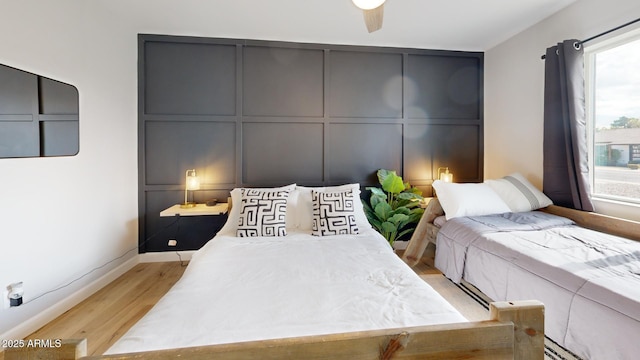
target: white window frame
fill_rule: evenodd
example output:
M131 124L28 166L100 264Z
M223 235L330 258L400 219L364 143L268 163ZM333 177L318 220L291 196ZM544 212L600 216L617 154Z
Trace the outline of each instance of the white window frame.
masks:
M601 40L594 40L584 45L585 87L585 100L587 127L589 178L591 191L590 195L592 199L596 200L615 201L623 204L636 205L640 205L640 199L636 199L611 195L594 193L595 185L595 172L592 170L595 169L595 116L594 112L595 104L595 72L595 55L600 52L614 48L636 40L640 40L640 27L616 36L605 38Z

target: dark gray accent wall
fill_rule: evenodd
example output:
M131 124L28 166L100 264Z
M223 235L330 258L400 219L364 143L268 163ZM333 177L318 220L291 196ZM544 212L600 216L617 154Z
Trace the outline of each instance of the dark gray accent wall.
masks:
M423 189L428 196L439 166L448 166L458 182L477 182L483 179L482 53L370 47L152 35L139 35L139 82L140 252L198 249L214 235L227 218L211 216L175 219L159 217L159 211L184 200L184 171L195 168L201 180L201 190L195 192L195 199L200 202L213 198L226 199L231 189L240 186L277 186L295 182L304 185L332 185L358 181L363 186L376 185L375 171L380 168L397 170L407 180ZM167 248L167 239L178 238L178 248Z
M77 154L79 149L79 136L78 123L79 103L77 90L74 86L0 64L0 157L10 158L52 156L65 156Z

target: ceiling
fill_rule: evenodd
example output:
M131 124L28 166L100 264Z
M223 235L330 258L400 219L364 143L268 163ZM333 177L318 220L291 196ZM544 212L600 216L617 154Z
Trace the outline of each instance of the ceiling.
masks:
M129 19L138 32L162 34L187 35L302 42L384 46L473 51L485 51L578 0L389 0L385 4L383 29L372 33L367 32L361 11L349 0L111 0L100 0L92 3L118 16Z
M414 42L426 41L430 48L434 48L484 51L491 48L555 13L577 0L388 0L385 6L385 22L381 31L387 31L389 37L399 38L404 36Z

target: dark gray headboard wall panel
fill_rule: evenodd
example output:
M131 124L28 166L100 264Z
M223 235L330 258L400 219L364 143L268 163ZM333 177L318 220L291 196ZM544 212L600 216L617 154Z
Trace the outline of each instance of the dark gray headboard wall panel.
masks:
M329 115L333 117L378 118L402 118L402 71L403 65L402 53L387 53L340 51L330 51L329 92Z
M200 203L211 197L225 198L233 187L281 185L294 182L306 185L328 185L357 181L364 186L376 184L375 171L380 168L395 169L407 180L429 193L439 166L449 166L457 181L481 181L483 164L482 53L329 45L150 35L139 35L140 244L175 220L158 217L161 210L184 199L184 171L195 168L201 180L201 190L194 195ZM196 219L189 219L190 225L201 230L182 236L178 250L197 249L215 232L210 223L195 225ZM141 252L168 250L165 243L176 234L164 231L141 247Z
M145 100L145 114L178 115L235 115L236 111L236 47L232 45L218 45L194 44L186 42L146 42L144 46Z
M371 172L371 168L402 169L402 126L394 123L334 123L329 125L328 153L329 163L327 176L330 183L357 182L364 184L376 184L375 170Z
M422 119L458 119L477 120L481 118L482 89L481 85L482 57L430 56L419 56L409 56L407 72L407 99L409 103L407 109L409 118Z
M145 136L146 171L145 176L147 185L168 185L184 183L185 170L195 168L199 176L215 183L235 184L235 175L233 171L236 162L235 151L235 140L236 124L229 122L219 122L197 121L188 122L182 121L151 121L146 123Z
M323 109L324 51L317 49L291 49L262 46L245 46L243 50L243 57L242 114L246 116L315 117L323 117Z
M243 122L242 149L243 183L250 184L281 184L289 182L293 179L301 183L323 183L323 125L318 123L284 122Z
M404 161L412 166L405 168L405 178L410 179L423 179L427 177L436 178L438 167L449 167L454 174L454 182L476 181L476 175L482 172L482 156L478 149L482 147L482 135L478 126L458 124L454 126L448 125L408 124L407 129L407 135L404 140L406 151ZM465 164L463 167L457 164ZM430 154L430 156L423 155Z

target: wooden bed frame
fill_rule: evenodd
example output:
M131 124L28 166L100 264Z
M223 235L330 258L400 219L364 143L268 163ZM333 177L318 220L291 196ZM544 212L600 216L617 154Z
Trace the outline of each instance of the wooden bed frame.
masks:
M125 354L94 356L87 357L87 339L63 340L61 346L52 348L23 347L5 349L4 360L40 359L57 360L79 360L118 359L122 360L145 359L167 360L178 358L201 360L213 358L221 360L272 359L294 358L299 359L378 359L382 360L399 359L493 359L543 360L544 356L544 305L537 300L509 302L494 302L490 304L490 319L486 321L461 323L313 336L226 344ZM430 240L434 242L438 229L433 223L434 218L444 214L439 202L435 197L428 205L404 253L403 259L411 265L415 265L421 257ZM567 217L574 216L577 223L597 226L608 230L620 228L620 223L602 215L581 213L576 216L575 211L554 206L545 210ZM622 229L624 233L640 234L640 223L632 223L632 227Z
M544 356L544 305L538 301L494 302L490 304L489 320L485 321L448 324L324 335L226 344L135 353L94 356L87 356L87 339L63 340L59 347L32 347L6 348L3 360L41 359L46 360L90 360L109 359L132 360L143 359L166 360L179 358L201 360L214 358L219 360L278 359L333 359L338 360L377 359L381 360L402 359L431 359L542 360ZM443 211L435 199L428 207L415 233L426 231L426 225ZM410 243L415 247L417 237L414 233Z
M542 303L532 300L512 302L495 302L490 304L490 320L485 321L382 330L236 343L147 352L86 357L86 340L65 340L58 348L14 348L5 350L5 360L30 359L77 360L119 359L123 360L140 359L170 360L179 357L197 360L214 358L222 360L273 359L293 358L300 359L378 359L382 360L403 359L544 359L544 307ZM551 205L541 211L569 218L580 226L602 232L640 241L640 222L633 221ZM412 267L420 260L429 242L434 242L439 228L433 224L435 218L444 214L443 209L435 197L429 203L403 255L403 260Z
M94 359L150 359L167 360L179 357L197 360L214 358L222 360L273 359L293 358L300 359L430 359L544 359L544 306L539 301L495 302L490 304L490 320L485 321L359 332L227 344L136 353L87 357L86 339L64 340L59 347L26 347L5 349L4 360L39 359L61 360ZM640 223L551 205L542 211L569 218L583 227L640 241ZM438 199L434 198L429 204L410 241L403 257L408 264L413 266L419 261L429 242L435 240L438 229L433 223L435 218L444 214Z
M579 226L597 231L622 237L637 241L640 241L640 222L622 219L591 212L577 210L554 205L551 205L540 210L542 211L571 219ZM408 244L403 256L403 260L412 267L416 265L422 257L425 250L430 241L434 243L439 228L433 224L436 217L444 215L444 212L437 198L433 198L429 203Z
M516 302L496 302L490 304L490 320L485 321L359 332L227 344L136 353L86 357L87 347L86 339L63 341L60 347L46 348L25 347L6 349L5 360L40 359L56 360L143 359L169 360L179 358L201 360L214 358L220 360L271 359L330 359L341 360L364 359L494 359L540 360L544 358L544 306L538 301L520 301Z

